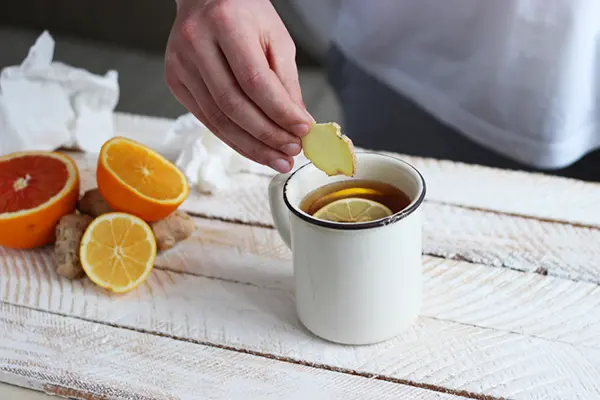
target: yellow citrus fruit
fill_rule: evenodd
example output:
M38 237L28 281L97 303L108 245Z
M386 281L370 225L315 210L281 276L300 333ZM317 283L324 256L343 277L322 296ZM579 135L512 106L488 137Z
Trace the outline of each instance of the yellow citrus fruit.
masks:
M362 198L354 197L337 200L328 204L317 211L314 215L315 218L335 222L347 222L351 223L362 222L367 222L383 218L393 214L389 208L378 202Z
M87 228L82 238L80 248L80 258L82 266L86 274L93 282L102 287L118 293L126 292L135 288L145 281L153 267L156 255L157 247L154 235L149 225L141 219L130 214L115 212L102 215L94 220Z
M129 213L137 216L148 222L156 221L166 217L178 208L181 203L187 198L189 191L189 186L185 175L172 163L161 155L147 147L132 140L120 137L115 137L106 142L103 146L98 159L97 172L97 183L99 191L110 207L116 211Z

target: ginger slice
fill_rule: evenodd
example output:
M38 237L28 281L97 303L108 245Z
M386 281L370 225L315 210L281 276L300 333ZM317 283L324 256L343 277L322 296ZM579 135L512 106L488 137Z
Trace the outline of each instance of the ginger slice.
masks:
M302 143L304 155L318 168L330 176L342 174L348 176L354 176L356 169L356 158L353 143L348 137L342 134L340 126L336 123L314 123L308 134L302 138Z

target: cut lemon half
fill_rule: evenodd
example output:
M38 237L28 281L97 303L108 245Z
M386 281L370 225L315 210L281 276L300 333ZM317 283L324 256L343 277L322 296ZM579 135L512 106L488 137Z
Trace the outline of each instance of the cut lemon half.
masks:
M319 209L313 216L318 219L335 222L344 222L348 223L367 222L383 218L393 214L389 208L382 204L375 201L361 198L345 198L333 202Z
M149 225L138 217L129 214L116 212L102 215L94 220L87 228L82 238L80 248L80 258L82 266L86 274L93 282L102 287L117 293L127 292L135 288L145 281L152 269L155 261L157 248L155 238Z

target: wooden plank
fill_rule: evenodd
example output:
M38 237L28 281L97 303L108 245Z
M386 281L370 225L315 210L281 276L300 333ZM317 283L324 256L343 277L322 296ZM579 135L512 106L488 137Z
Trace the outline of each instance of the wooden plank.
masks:
M592 347L600 349L600 318L595 318L596 310L600 309L600 289L598 285L549 277L506 269L499 269L477 264L425 256L423 260L424 284L424 301L423 316L523 334L534 337ZM160 268L268 288L293 292L291 264L291 254L274 230L195 218L198 229L190 239L181 243L177 248L159 255L155 264Z
M411 156L387 152L381 152L407 160L422 172L427 182L429 200L445 204L459 205L472 208L586 225L600 226L600 213L597 206L600 202L600 183L593 183L543 174L506 170L456 162ZM115 128L117 132L143 141L158 148L164 146L165 131L170 127L170 120L162 118L154 118L118 113L115 118Z
M402 398L450 400L465 399L458 396L386 381L326 370L168 338L109 326L0 303L0 380L6 382L65 397L83 399L161 400L210 398L215 399L245 398L252 399L395 399Z
M523 271L537 271L544 274L600 284L600 266L597 261L600 254L600 228L576 226L559 222L545 221L524 217L429 202L423 204L423 250L425 254L457 259ZM246 174L239 177L238 189L213 196L194 194L185 202L182 208L196 215L223 220L269 227L273 226L268 204L266 186L269 180L257 175Z
M534 219L498 213L468 209L460 207L429 202L423 205L423 249L426 254L523 271L533 272L580 281L600 284L600 265L597 261L600 257L600 229L570 225L565 223L542 221Z
M597 205L600 201L600 183L589 182L537 173L506 170L456 162L400 155L401 158L409 162L421 171L427 183L428 193L427 198L431 201L505 213L584 225L600 226L600 212Z
M32 400L53 400L49 395L44 393L40 391L36 391L22 386L0 382L0 398L5 399Z
M545 221L530 218L430 202L423 204L423 250L425 254L468 261L493 266L540 273L574 280L600 283L600 266L597 261L600 256L600 228L576 226L559 222ZM203 195L193 191L181 208L196 215L254 225L272 227L272 220L269 209L267 195L268 177L254 174L237 174L235 189L214 195ZM82 169L82 191L96 186L93 176L93 156L78 154L77 158Z
M424 176L427 182L428 193L427 197L429 201L518 215L585 225L600 226L600 212L596 206L600 201L600 183L587 182L544 174L507 170L443 160L410 156L388 152L380 152L404 159L416 167ZM115 130L117 134L128 136L141 141L155 148L164 149L169 154L173 154L173 147L168 145L172 138L166 135L173 121L169 119L135 115L123 113L115 113Z
M2 254L0 297L3 301L90 320L263 354L269 354L280 358L413 382L499 397L554 398L578 398L600 394L600 328L595 317L600 295L596 285L507 270L440 260L425 262L425 306L423 315L414 326L393 340L371 346L354 347L332 344L313 337L299 323L295 314L288 255L272 230L207 221L195 237L177 250L164 254L158 264L187 271L183 273L157 268L139 289L126 295L109 294L85 280L73 282L58 278L52 271L51 258L45 251L23 253L11 251Z

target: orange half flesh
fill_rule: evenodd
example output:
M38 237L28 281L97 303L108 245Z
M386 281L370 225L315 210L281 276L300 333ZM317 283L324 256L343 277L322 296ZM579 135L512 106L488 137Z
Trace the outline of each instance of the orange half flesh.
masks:
M133 214L147 221L155 221L164 218L174 211L187 198L189 191L187 180L182 172L173 164L161 155L149 148L135 141L120 137L116 137L106 142L102 149L98 160L97 177L98 188L103 197L114 210Z

